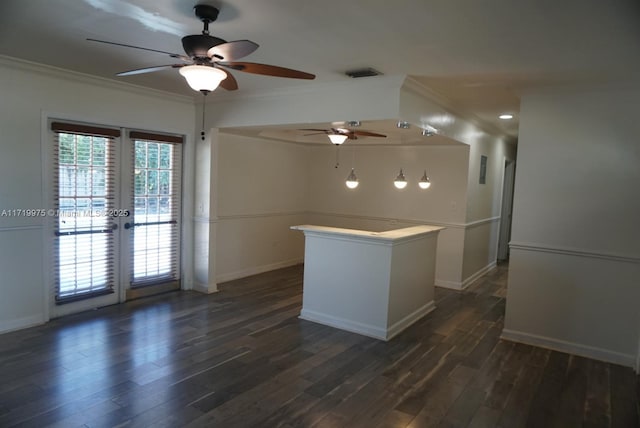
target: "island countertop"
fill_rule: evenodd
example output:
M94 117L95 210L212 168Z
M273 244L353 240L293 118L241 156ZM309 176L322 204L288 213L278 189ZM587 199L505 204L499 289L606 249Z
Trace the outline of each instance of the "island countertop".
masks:
M314 225L298 225L289 227L290 229L313 233L328 235L342 236L346 238L383 241L389 242L400 241L438 232L446 228L445 227L426 225L420 225L397 229L379 232L370 231L355 229L340 228Z

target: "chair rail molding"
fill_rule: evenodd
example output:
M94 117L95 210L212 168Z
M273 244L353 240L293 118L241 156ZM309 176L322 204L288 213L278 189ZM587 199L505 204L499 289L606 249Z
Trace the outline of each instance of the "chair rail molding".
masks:
M590 258L595 258L619 262L640 264L640 255L634 254L624 254L609 252L603 252L571 247L566 247L535 243L521 242L510 242L509 246L511 250L517 250L535 252L551 253L563 255Z

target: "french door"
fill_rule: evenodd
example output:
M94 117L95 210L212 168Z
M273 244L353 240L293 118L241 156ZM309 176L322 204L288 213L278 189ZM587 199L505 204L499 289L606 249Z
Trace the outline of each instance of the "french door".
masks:
M48 213L53 222L53 284L51 312L52 317L116 303L127 299L180 287L180 235L182 138L170 136L66 123L53 122L53 208Z

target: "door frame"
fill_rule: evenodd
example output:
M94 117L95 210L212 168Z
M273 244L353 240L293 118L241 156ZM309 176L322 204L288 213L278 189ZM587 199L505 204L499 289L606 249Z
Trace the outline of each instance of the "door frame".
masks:
M516 161L511 159L504 158L503 180L501 206L501 211L498 242L497 253L497 260L508 260L509 256L509 244L511 236L513 201L515 178L515 173Z
M191 290L193 286L193 269L192 265L193 255L192 240L193 228L192 222L183 219L192 219L193 211L195 172L184 166L195 162L194 131L181 129L166 129L159 125L153 132L165 132L171 134L184 136L182 160L182 198L181 221L180 267L182 274L180 285L181 290ZM55 120L91 124L101 126L121 129L121 140L129 137L124 130L140 129L140 124L119 121L107 120L90 116L86 116L86 112L73 114L42 110L40 116L41 168L42 174L41 179L42 197L40 206L46 210L53 208L53 184L51 180L53 172L53 148L51 136L50 123ZM42 256L41 260L42 280L42 322L48 322L52 317L52 299L54 299L52 284L54 277L54 256L52 252L54 235L54 218L41 217L42 225ZM127 283L119 284L118 297L118 302L124 302L126 298L126 292L129 287ZM127 217L117 218L118 230L122 230ZM95 297L96 308L110 304L101 304L104 296ZM121 280L122 276L120 272L116 272L116 278ZM121 271L120 259L115 261ZM123 151L121 147L118 154L122 155Z
M116 282L112 293L64 303L59 305L55 304L55 293L53 289L55 278L55 238L54 234L57 217L46 215L43 230L43 248L45 252L43 258L44 265L45 311L45 321L57 317L68 315L115 304L123 302L125 284L120 281L120 275L122 259L119 255L113 259L114 278ZM55 205L54 197L53 178L56 172L54 166L54 157L53 132L50 128L50 124L57 120L73 123L86 123L118 129L118 126L106 125L99 123L82 121L75 119L60 118L59 116L47 116L43 124L42 152L43 172L43 206L48 213ZM114 158L116 162L114 166L116 202L117 205L121 197L120 193L122 185L121 179L121 159L124 155L123 144L124 139L123 128L119 128L121 135L116 139ZM122 245L122 237L120 232L126 218L122 217L114 217L112 222L115 226L114 247L118 255Z

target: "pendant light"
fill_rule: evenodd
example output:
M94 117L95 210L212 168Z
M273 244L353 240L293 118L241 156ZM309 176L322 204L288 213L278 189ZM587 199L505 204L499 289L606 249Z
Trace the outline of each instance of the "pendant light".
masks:
M429 178L427 175L426 170L425 170L423 175L418 184L421 189L428 189L431 185L431 183Z
M401 168L400 171L394 182L394 186L399 189L404 189L407 185L408 184Z
M346 180L346 186L350 189L354 189L358 187L359 183L357 177L356 177L354 168L352 168L351 171Z
M345 183L348 188L350 189L354 189L358 187L359 183L357 178L355 174L355 147L352 146L352 166L351 171L347 178Z

